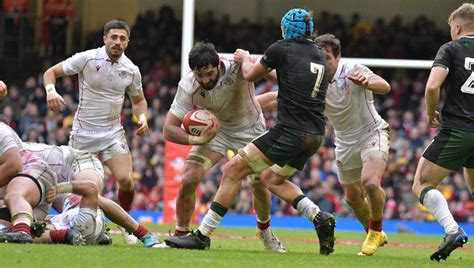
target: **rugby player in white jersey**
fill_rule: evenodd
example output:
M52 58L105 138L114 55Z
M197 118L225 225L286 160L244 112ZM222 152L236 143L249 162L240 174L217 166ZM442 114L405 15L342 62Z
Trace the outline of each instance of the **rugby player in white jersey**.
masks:
M126 92L131 100L133 113L138 119L139 127L135 133L141 137L149 133L146 116L147 106L143 93L140 70L124 53L128 45L130 34L130 28L124 21L113 20L104 24L104 46L78 53L48 69L44 74L44 83L47 94L48 109L58 112L64 109L66 104L62 97L55 90L56 78L68 75L78 74L79 86L79 104L75 115L69 142L70 146L77 149L85 150L97 155L109 168L119 184L118 197L119 203L126 211L130 211L134 195L134 186L132 176L132 161L124 130L120 122L120 116Z
M189 225L195 205L195 192L207 171L223 158L228 150L236 151L261 134L266 130L260 106L255 98L254 84L243 79L239 65L230 60L220 59L213 44L200 42L196 44L189 53L188 59L191 70L179 83L176 95L166 118L163 131L165 139L176 143L194 145L186 158L183 176L176 203L177 224L174 236L186 235L190 232ZM257 177L251 177L254 207L257 215L257 235L263 242L266 249L279 252L286 252L286 250L270 229L270 194ZM200 136L195 136L188 134L180 127L185 114L197 106L208 110L216 116L211 124L206 127Z
M340 41L332 34L319 35L315 40L323 49L327 57L329 73L331 78L327 92L325 114L332 124L335 131L336 157L339 180L345 191L345 200L351 207L356 217L363 225L367 232L367 236L362 246L361 254L370 255L375 253L380 245L386 244L387 236L382 230L382 220L385 201L385 193L381 186L381 182L386 167L389 147L389 125L383 120L374 107L373 94L387 94L390 90L390 85L381 77L375 74L368 67L358 64L353 64L341 61L341 48Z
M58 234L54 233L34 242L48 242L61 243L70 241L64 241L65 231L71 228L78 230L84 238L87 244L96 244L100 242L104 236L105 229L104 224L104 214L115 223L121 226L138 237L146 247L151 247L159 243L156 237L143 226L134 220L119 206L112 201L99 196L103 183L104 170L101 163L95 156L88 152L74 149L68 146L57 146L38 143L23 143L23 147L30 152L34 153L45 161L57 175L58 179L57 191L60 193L72 193L82 196L82 198L72 195L59 195L54 199L55 209L62 213L53 217L50 221L56 230L64 230ZM50 194L54 196L54 187ZM54 198L50 197L52 202Z
M33 153L26 151L22 146L21 140L15 132L8 124L8 119L0 114L0 198L4 201L6 208L1 209L0 215L11 214L11 222L13 226L9 231L0 233L0 241L20 243L32 243L31 227L33 220L33 208L38 208L37 218L41 220L47 215L46 195L50 188L56 184L56 177L54 173L44 161Z

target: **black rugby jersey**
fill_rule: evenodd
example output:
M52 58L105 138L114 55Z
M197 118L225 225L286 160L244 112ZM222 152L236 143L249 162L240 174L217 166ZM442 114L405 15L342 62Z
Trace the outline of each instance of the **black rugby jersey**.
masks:
M446 92L446 100L441 112L442 120L442 126L448 128L453 128L463 130L474 131L474 76L473 72L474 68L474 36L464 36L457 40L446 43L440 47L434 60L433 67L437 66L445 68L449 70L448 75L442 86Z
M267 68L276 69L279 87L278 94L277 124L294 128L307 132L322 135L324 134L324 127L325 121L324 117L325 99L328 82L328 73L326 57L322 50L313 41L306 39L289 39L275 42L268 48L261 60L261 64Z

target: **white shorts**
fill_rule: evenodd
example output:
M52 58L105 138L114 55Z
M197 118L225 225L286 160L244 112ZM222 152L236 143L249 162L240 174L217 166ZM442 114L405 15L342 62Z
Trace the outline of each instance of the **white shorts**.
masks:
M236 131L227 129L221 128L218 133L208 144L200 146L194 146L189 153L189 155L198 155L198 151L199 147L203 147L207 149L225 156L228 150L232 150L235 154L240 149L259 136L265 132L265 125L262 116L253 126Z
M336 140L336 157L338 177L341 184L350 184L360 180L363 163L370 157L375 157L387 161L389 148L390 131L388 124L382 120L378 127L375 128L370 132L353 139L353 141L345 143L339 140Z
M99 209L83 208L71 208L73 209L65 210L63 213L53 216L50 220L56 229L68 229L72 228L80 232L88 245L95 245L98 243L98 239L102 234L105 230L104 216L103 212Z
M98 156L103 161L110 160L113 156L117 155L130 154L130 152L123 127L119 126L107 131L97 131L81 129L72 129L70 137L69 144L72 148L86 151Z
M85 170L92 170L96 171L102 180L104 179L104 170L102 165L98 158L92 154L84 151L80 151L72 150L74 155L71 155L71 159L73 159L73 161L67 177L67 181L72 181L75 175L79 172Z

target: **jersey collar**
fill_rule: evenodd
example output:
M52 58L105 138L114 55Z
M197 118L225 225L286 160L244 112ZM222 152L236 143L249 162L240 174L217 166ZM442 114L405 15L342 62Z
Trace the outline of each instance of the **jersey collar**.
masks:
M331 83L335 82L341 75L343 68L344 63L340 60L339 60L337 69L331 81L329 82Z
M100 46L99 52L100 50L100 55L105 59L106 59L107 62L112 62L112 61L106 52L105 45L101 47ZM118 58L116 62L113 63L122 63L122 62L124 58L124 54L123 52L119 59Z

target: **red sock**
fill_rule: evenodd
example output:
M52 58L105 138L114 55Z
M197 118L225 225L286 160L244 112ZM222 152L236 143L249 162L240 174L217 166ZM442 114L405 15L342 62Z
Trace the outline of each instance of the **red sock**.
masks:
M29 225L25 223L18 223L12 227L12 231L15 232L23 232L29 234L31 234L31 229Z
M181 236L185 236L189 233L190 233L189 229L188 231L182 231L175 229L175 231L173 235L174 236L176 237Z
M257 227L259 230L263 230L267 229L270 225L270 220L269 220L265 223L259 222L257 219Z
M65 241L66 235L68 230L66 229L62 230L50 230L49 232L51 240L54 243L65 243Z
M119 189L118 192L118 198L120 206L126 211L128 212L131 210L131 206L134 198L134 194L135 194L134 190L130 191L125 191L121 189Z
M378 221L371 219L370 218L369 229L377 231L382 231L382 219L378 220Z
M138 228L133 233L136 237L140 239L141 238L146 234L148 233L148 232L147 228L140 224L139 224Z

